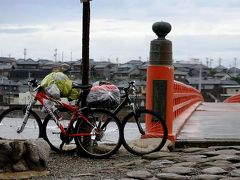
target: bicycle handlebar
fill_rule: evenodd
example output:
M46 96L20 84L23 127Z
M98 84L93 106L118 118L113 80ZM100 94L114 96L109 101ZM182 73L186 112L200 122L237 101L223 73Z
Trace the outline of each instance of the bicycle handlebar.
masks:
M135 81L132 81L128 83L128 87L125 87L124 90L125 94L122 96L120 97L123 98L129 95L129 91L131 91L132 90L134 94L136 92L136 88Z
M130 88L132 86L135 87L135 81L132 81L128 83Z
M38 90L41 86L36 79L31 79L33 80L29 80L28 83L29 88L34 92Z
M136 88L135 81L132 81L127 84L129 84L127 88L125 88L125 91L130 92L128 91L133 90L134 93L136 90Z

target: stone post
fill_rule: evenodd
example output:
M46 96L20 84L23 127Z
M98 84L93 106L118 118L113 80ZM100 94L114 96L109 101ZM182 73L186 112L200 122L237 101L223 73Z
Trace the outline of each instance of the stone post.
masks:
M153 32L159 37L151 41L150 50L150 55L149 64L147 70L147 80L146 103L146 108L154 111L163 118L166 123L168 127L168 138L171 139L172 135L173 108L173 96L174 74L174 69L172 65L172 42L164 38L171 30L171 25L166 22L155 22L152 27ZM146 129L151 129L149 133L159 133L159 129L153 129L150 127ZM153 120L146 120L146 126L152 126Z

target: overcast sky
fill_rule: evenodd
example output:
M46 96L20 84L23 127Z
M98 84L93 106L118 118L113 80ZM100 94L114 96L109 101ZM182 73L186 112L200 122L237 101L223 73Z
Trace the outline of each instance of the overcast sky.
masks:
M155 0L91 0L91 22L90 45L90 57L97 61L110 59L114 63L118 57L119 62L124 62L134 59L141 59L145 62L149 56L150 41L156 38L155 34L151 30L153 23L159 21L168 21L172 26L172 30L167 37L173 44L173 56L174 60L187 60L190 58L199 58L204 63L206 63L206 58L214 59L214 64L218 66L219 58L222 58L222 64L228 67L234 65L234 58L237 58L238 67L240 64L240 0L169 0L165 1ZM79 0L0 0L0 46L1 56L9 56L17 58L24 58L24 48L27 48L27 58L40 59L40 58L53 59L54 49L58 49L58 60L69 61L72 53L72 59L75 60L81 58L82 12L82 5Z

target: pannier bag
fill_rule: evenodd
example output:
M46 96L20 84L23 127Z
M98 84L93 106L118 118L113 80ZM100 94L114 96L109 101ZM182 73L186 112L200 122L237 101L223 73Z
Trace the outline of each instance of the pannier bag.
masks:
M51 97L56 99L60 99L60 97L67 97L72 100L74 100L78 98L79 96L79 91L76 89L72 88L72 82L69 78L68 76L61 72L53 72L49 74L42 80L41 85L44 89L47 94Z
M96 85L91 88L86 100L87 101L87 105L93 107L112 108L113 108L117 107L120 103L120 92L116 85Z

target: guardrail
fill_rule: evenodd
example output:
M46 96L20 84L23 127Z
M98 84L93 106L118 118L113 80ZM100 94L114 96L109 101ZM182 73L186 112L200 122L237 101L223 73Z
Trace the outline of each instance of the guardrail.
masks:
M200 102L204 101L203 98L203 97L200 92L196 89L190 86L180 82L176 81L174 81L173 100L173 107L174 119L180 115L186 110L193 105L198 102Z
M223 101L225 103L240 103L240 94L235 94L237 95L234 95L228 98Z

